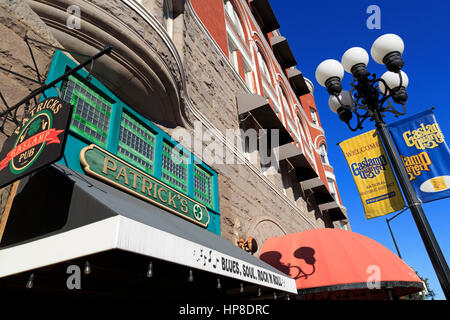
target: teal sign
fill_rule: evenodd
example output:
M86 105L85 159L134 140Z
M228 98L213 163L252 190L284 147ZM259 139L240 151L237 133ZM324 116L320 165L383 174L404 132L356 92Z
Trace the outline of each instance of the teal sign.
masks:
M192 222L206 228L210 220L209 214L207 208L203 205L151 176L96 145L92 144L80 150L80 160L86 174L90 175L124 191L163 208Z

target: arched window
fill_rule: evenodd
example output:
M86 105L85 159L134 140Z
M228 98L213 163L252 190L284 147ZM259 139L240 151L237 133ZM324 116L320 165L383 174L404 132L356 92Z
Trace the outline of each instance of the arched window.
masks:
M323 163L328 164L329 162L328 160L326 148L324 144L321 144L319 148L319 153Z
M266 79L266 80L269 84L271 83L271 79L268 67L266 62L261 53L258 50L257 54L258 62L260 67L261 73Z
M337 195L337 193L334 181L331 179L327 178L328 183L329 187L329 190L331 195L336 202L338 202Z
M240 38L244 41L245 39L244 31L241 22L232 2L229 0L224 0L225 10L229 17L232 23Z
M300 114L296 114L296 116L299 128L300 128L301 134L303 138L306 142L306 138L305 131L303 125L303 124L299 115Z
M285 93L283 89L281 89L281 102L286 111L289 112L289 104Z
M316 110L314 108L310 107L310 111L312 120L315 125L318 125L318 121L317 114Z
M237 47L229 37L228 39L229 58L229 59L235 71L239 73L239 68L238 55L237 53L238 49Z

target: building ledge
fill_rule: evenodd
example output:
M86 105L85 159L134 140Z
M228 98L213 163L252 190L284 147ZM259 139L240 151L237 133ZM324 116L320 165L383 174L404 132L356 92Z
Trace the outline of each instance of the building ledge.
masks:
M299 182L311 179L318 177L318 176L314 169L309 162L302 151L293 143L289 143L279 147L276 152L278 155L278 160L281 161L285 160L289 162L295 170L297 181Z
M259 95L253 94L244 93L237 96L238 111L240 116L250 113L263 129L267 129L269 134L271 134L270 130L279 130L279 145L283 145L293 141L292 137L270 105L268 99Z
M282 68L285 69L289 68L293 66L297 65L297 63L286 38L280 35L276 35L271 38L271 44L276 57Z
M309 179L301 182L302 189L309 192L314 196L316 204L319 205L324 204L335 201L328 189L323 182L319 177Z
M319 208L321 212L325 212L329 214L331 221L338 221L342 220L347 219L347 218L345 214L345 207L339 205L336 201L332 201L327 203L319 204Z
M280 26L276 17L268 0L250 0L250 4L253 10L254 15L260 19L257 19L263 32L267 33L271 32L280 28Z
M290 82L293 89L297 96L301 96L307 94L311 93L310 92L309 88L301 72L296 68L291 68L287 70L287 76Z

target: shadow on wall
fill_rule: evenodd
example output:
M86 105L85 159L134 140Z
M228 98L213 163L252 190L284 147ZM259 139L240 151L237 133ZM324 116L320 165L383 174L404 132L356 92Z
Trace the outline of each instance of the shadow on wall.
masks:
M261 260L271 265L282 272L289 276L295 280L302 278L306 279L310 276L314 274L316 270L315 268L316 258L314 257L315 251L312 247L300 247L294 252L293 256L299 260L298 265L291 265L290 263L284 264L281 260L281 253L277 251L270 251L262 254L260 257Z

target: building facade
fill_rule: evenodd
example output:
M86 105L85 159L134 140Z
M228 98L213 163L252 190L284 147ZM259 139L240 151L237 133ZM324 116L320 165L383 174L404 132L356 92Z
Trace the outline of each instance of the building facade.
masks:
M115 159L103 170L115 171L117 184L129 186L133 184L128 174L121 175L116 163L124 163L155 179L166 187L160 187L159 202L170 203L171 195L186 196L207 210L209 220L205 223L191 219L196 224L238 246L252 237L252 253L257 256L265 239L317 228L350 228L345 208L340 197L333 169L328 160L326 140L313 94L314 86L301 72L287 41L278 31L279 25L268 0L52 0L0 1L0 26L3 40L0 58L0 78L4 111L45 82L50 83L108 45L113 47L111 53L97 59L93 65L71 75L46 92L46 96L58 96L74 107L72 119L63 157L58 163L81 175L89 174L79 155L91 145ZM1 210L9 213L19 192L11 185L2 189ZM16 125L9 116L4 125L3 143ZM8 218L4 212L1 231L8 238ZM16 116L20 118L25 109L19 108ZM24 40L25 34L30 40L30 50ZM179 219L189 220L178 211Z

